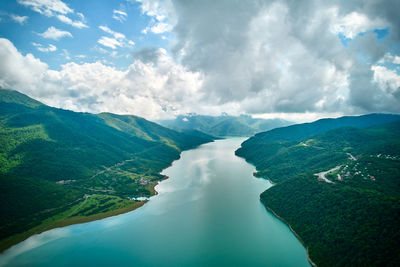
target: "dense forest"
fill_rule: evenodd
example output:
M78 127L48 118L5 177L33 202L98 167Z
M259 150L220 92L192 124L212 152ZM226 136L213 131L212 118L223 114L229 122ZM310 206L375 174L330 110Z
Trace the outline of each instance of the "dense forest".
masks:
M313 123L286 127L259 134L244 142L236 154L253 163L257 169L256 176L267 178L277 184L261 194L261 200L264 204L291 225L309 251L310 258L319 266L361 265L366 266L396 265L400 260L400 233L397 228L400 221L400 126L399 115L372 114L359 117L347 117L334 120L324 120Z
M154 194L154 186L165 177L160 174L161 170L170 165L172 161L178 159L182 150L188 149L213 140L211 136L195 131L183 133L169 129L135 116L125 116L106 113L96 114L80 113L49 107L18 92L0 89L0 187L3 191L0 195L0 246L1 250L35 233L57 226L90 220L131 210L143 204L133 199L140 197L148 197Z

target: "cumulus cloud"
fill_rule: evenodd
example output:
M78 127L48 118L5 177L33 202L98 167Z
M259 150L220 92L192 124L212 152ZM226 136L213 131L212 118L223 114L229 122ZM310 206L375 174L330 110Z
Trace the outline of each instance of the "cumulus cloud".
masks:
M22 55L8 39L0 39L0 87L18 90L47 104L54 106L77 111L100 112L107 111L122 114L134 114L151 119L167 118L173 116L177 111L190 112L192 107L199 106L198 90L201 85L202 76L198 73L188 71L181 65L174 63L173 59L166 54L165 50L155 51L157 56L152 57L153 61L144 62L137 58L124 72L98 62L81 64L72 62L62 65L59 71L49 69L47 65L30 54Z
M152 19L143 32L163 33L169 30L174 37L170 44L171 56L163 49L144 47L133 54L135 60L124 72L100 63L84 64L71 63L63 65L60 71L44 70L36 84L39 92L52 92L41 99L62 107L88 111L110 111L124 113L132 113L153 118L188 112L218 114L223 111L232 114L244 113L253 114L307 114L310 118L318 114L355 114L371 112L400 112L399 86L400 30L400 0L375 1L335 0L331 1L309 0L258 1L254 0L231 1L139 0L141 12ZM104 35L98 41L98 51L108 52L104 47L114 50L131 45L126 36L105 26L99 26ZM377 29L387 32L384 36L377 34ZM56 15L69 15L57 11ZM18 58L27 58L19 53Z
M400 112L400 103L394 90L381 90L376 73L377 69L371 69L387 52L394 49L394 54L398 56L399 48L394 46L399 30L399 18L392 13L399 5L398 1L376 2L364 4L354 1L321 1L317 0L301 1L255 1L245 0L233 3L229 1L190 1L172 0L174 12L162 12L157 9L164 6L160 3L155 6L156 14L174 14L176 23L173 30L177 39L173 51L176 59L192 71L201 72L205 77L201 88L206 102L216 105L239 106L239 110L252 114L267 113L347 113L361 113L374 111L387 112ZM388 29L388 34L384 39L378 40L374 29ZM343 45L340 36L351 39L347 47ZM389 75L381 75L382 79L389 79ZM143 10L151 10L148 6Z
M156 63L161 56L166 54L166 52L164 49L160 49L155 47L144 47L137 51L133 54L135 58L145 63Z
M362 33L376 29L381 29L387 27L388 25L383 19L379 18L374 19L370 19L364 14L356 12L352 12L342 17L338 18L332 27L333 32L341 34L346 38L352 39L361 33Z
M116 20L120 21L121 23L125 21L126 21L127 15L128 17L127 13L121 10L113 10L113 13L112 18L114 18Z
M389 69L383 66L375 65L371 68L374 73L374 82L376 82L381 90L390 95L392 95L399 99L400 99L400 76L396 71L392 70Z
M85 19L82 13L77 13L75 14L74 10L69 7L63 1L59 0L17 0L18 3L22 5L32 9L32 10L48 17L54 17L58 18L61 22L65 23L77 28L85 28L89 27L85 24ZM79 17L80 20L73 20L65 15L74 14Z
M45 32L38 34L44 38L56 40L58 40L64 37L72 37L72 35L70 32L66 31L60 30L52 26L45 31Z
M209 101L214 101L216 105L237 101L244 111L250 113L319 111L335 109L341 106L345 96L338 92L346 83L346 76L343 72L344 64L338 67L322 57L315 48L322 41L316 40L306 40L316 36L299 36L292 20L293 16L290 9L286 4L278 2L272 3L261 3L253 1L242 1L234 6L229 7L228 3L222 1L214 4L215 12L208 12L198 3L181 1L179 5L179 19L175 29L178 39L175 52L184 65L188 66L192 71L199 71L205 74L204 90ZM317 19L320 21L308 25L311 29L301 29L315 34L319 27L330 23L329 17L324 14ZM328 36L325 45L329 42L330 49L337 50L341 48L340 40L333 36ZM327 95L337 95L328 101ZM304 41L315 42L313 47Z
M154 0L135 0L140 3L141 3L140 8L141 6L142 13L152 18L148 26L144 29L142 31L143 34L147 34L149 32L156 34L160 34L166 32L171 31L175 22L175 16L174 12L173 3L169 0L162 1Z
M27 92L31 92L35 90L35 85L39 83L43 79L42 75L47 71L47 65L36 58L31 54L28 54L24 56L20 54L13 44L8 40L0 37L0 56L1 60L0 67L0 86L4 88L12 88L17 84L19 88L26 87Z

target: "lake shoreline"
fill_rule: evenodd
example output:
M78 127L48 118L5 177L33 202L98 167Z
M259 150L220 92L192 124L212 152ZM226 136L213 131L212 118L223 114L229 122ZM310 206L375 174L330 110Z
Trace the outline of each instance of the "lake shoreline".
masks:
M47 231L72 225L86 223L103 219L119 215L133 211L142 206L149 201L135 201L131 205L104 213L95 214L87 217L74 217L69 219L56 221L51 224L51 226L47 226L39 225L27 231L11 236L3 241L0 247L0 254L3 254L5 251L35 235L38 235L42 233Z
M263 202L260 197L261 202L268 212L272 213L273 215L286 224L300 242L305 248L308 262L314 267L318 266L311 260L311 259L309 255L308 248L300 236L284 218L280 216L271 208L263 203ZM273 187L277 184L274 182L269 178L262 175L259 175L259 173L254 163L242 156L238 155L237 156L236 149L235 154L236 156L242 158L248 163L252 165L256 168L256 172L253 172L253 177L255 178L259 178L268 180L271 184Z
M310 259L308 248L305 243L302 239L301 237L293 228L287 221L287 220L280 216L271 208L263 203L263 202L260 197L260 200L264 207L266 208L267 212L271 212L273 215L286 224L300 242L305 248L308 262L314 267L318 266ZM269 178L262 176L256 176L257 172L256 172L252 174L255 178L259 178L268 180L270 182L272 186L275 186L277 184L274 182Z
M16 245L26 240L32 236L37 235L50 230L77 224L87 223L127 213L135 210L145 205L149 200L144 201L134 201L131 205L104 213L100 213L96 214L86 217L74 217L69 219L56 221L52 222L50 226L41 224L24 232L13 235L3 240L0 245L0 254L2 254L7 250ZM163 174L163 178L156 182L150 185L151 188L149 188L151 193L150 198L158 194L155 188L159 183L170 178ZM174 162L180 159L183 152L198 148L200 146L204 144L201 144L182 151L177 159L172 161L169 165L162 169L159 173L160 175L166 169L172 166ZM212 142L207 142L206 144Z
M62 259L72 265L90 257L97 258L92 262L104 263L119 262L156 263L160 266L165 266L165 258L172 259L179 265L190 262L197 262L204 266L215 258L220 263L238 263L242 266L257 263L262 266L267 263L274 265L285 263L289 265L310 266L305 247L279 220L273 219L274 215L260 208L257 196L271 184L264 179L254 179L251 174L253 167L234 155L232 151L239 141L230 140L202 148L195 152L182 153L180 161L172 162L161 174L160 179L148 185L155 189L151 194L157 195L152 202L136 212L94 224L84 223L77 227L78 232L69 227L65 228L67 234L71 230L74 234L62 235L62 228L32 238L35 242L43 240L54 235L54 243L35 247L34 251L30 252L31 248L19 251L30 244L21 243L9 250L1 256L10 263L32 262L47 265ZM212 206L212 199L220 199L221 193L227 190L227 183L231 183L231 197L217 207ZM190 245L204 240L208 252L212 257L204 259L203 251ZM149 235L155 232L157 236L164 235L163 239L156 246ZM226 240L232 243L232 254L226 255ZM239 211L253 220L237 220ZM205 207L204 211L193 216L194 207ZM247 188L245 202L237 197L243 195L243 188ZM241 247L243 242L252 244L244 250ZM256 244L266 244L269 253ZM182 256L180 251L187 249L191 252ZM166 246L171 246L173 253L164 250ZM216 245L207 246L214 237ZM108 252L98 255L98 249ZM183 229L188 233L184 235L179 235ZM148 201L139 202L143 207ZM290 259L284 255L290 251ZM229 164L233 164L231 168L225 169ZM198 233L196 229L205 229ZM250 252L253 257L247 259ZM77 251L77 244L82 250ZM154 257L155 251L160 256ZM148 254L150 247L154 250ZM219 228L224 225L232 226ZM249 227L255 230L248 231Z
M318 266L311 260L311 259L309 255L308 248L300 236L285 219L277 214L273 209L263 203L260 198L260 200L268 212L271 212L273 215L286 224L300 242L306 249L306 253L308 262L314 267Z

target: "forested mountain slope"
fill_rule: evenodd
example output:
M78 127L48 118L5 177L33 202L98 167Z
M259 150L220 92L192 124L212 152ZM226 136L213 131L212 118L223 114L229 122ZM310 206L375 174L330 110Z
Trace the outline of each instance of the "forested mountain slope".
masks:
M294 141L299 140L335 129L343 127L350 127L365 128L398 120L400 119L400 115L390 114L366 114L368 115L354 116L346 116L334 119L329 118L327 119L322 119L309 123L298 124L277 128L256 134L255 136L246 140L244 144L250 144L254 142L262 144L265 143L275 142Z
M291 127L281 128L282 138L268 132L257 135L244 142L236 154L255 164L257 171L256 175L270 179L277 184L261 195L261 201L270 209L285 220L297 232L308 249L311 259L320 266L366 265L370 266L395 265L400 261L400 233L397 228L400 221L400 122L399 120L366 128L343 127L313 135L305 135L311 125L296 125L297 137ZM354 120L352 125L365 127L371 124L376 124L399 117L395 115L375 114L345 119ZM325 124L325 129L335 127Z
M59 225L94 219L100 215L105 216L135 208L142 204L128 199L152 195L154 186L163 176L159 174L162 169L170 165L172 161L178 159L181 151L212 141L212 138L188 135L169 129L135 116L124 116L107 113L96 114L80 113L49 107L18 92L0 89L0 183L2 190L0 197L0 231L1 249L33 233ZM29 234L17 235L31 229Z

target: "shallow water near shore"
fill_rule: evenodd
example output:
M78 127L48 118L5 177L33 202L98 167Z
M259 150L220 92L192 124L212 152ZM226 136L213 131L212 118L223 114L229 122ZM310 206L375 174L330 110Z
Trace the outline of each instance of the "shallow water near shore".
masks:
M305 249L290 230L289 227L265 209L259 199L259 194L272 185L269 181L252 177L255 168L244 160L235 156L234 152L245 139L239 138L231 138L203 145L195 149L183 152L180 158L162 173L170 177L155 187L159 194L153 197L142 207L129 213L93 222L54 229L32 237L0 254L0 265L59 266L115 265L124 266L309 266Z

